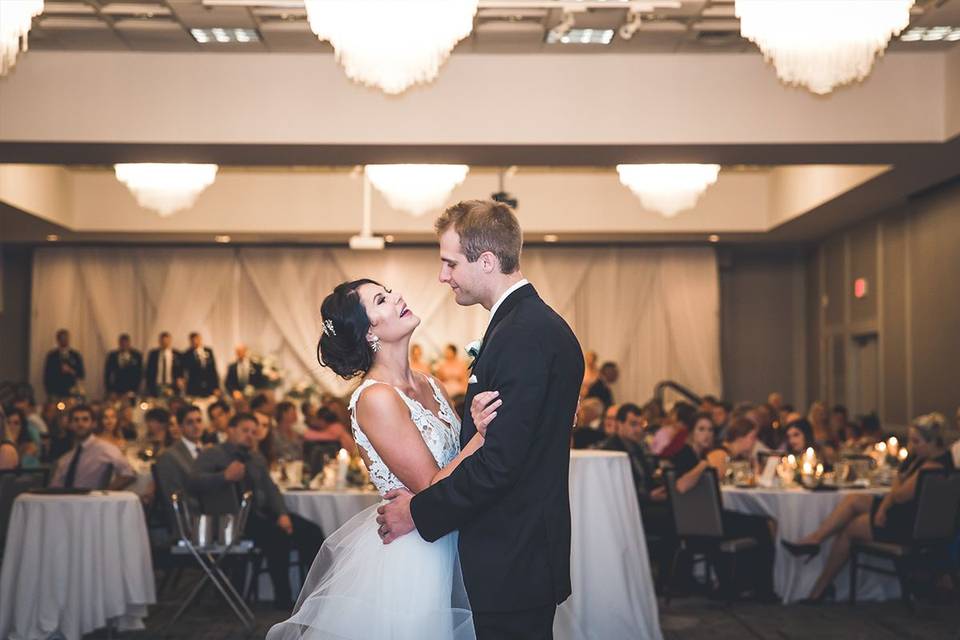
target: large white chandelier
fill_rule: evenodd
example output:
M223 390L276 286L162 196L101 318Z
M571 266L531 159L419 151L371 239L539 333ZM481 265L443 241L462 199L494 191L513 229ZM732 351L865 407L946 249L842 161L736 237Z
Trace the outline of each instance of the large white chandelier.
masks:
M137 164L114 164L116 177L130 189L140 206L156 211L160 216L169 216L178 211L193 206L198 196L214 182L219 166L215 164L182 164L141 163Z
M27 36L31 26L33 17L41 14L44 8L44 0L0 0L0 76L6 75L15 64L18 53L27 50Z
M365 165L365 172L373 186L384 195L391 207L419 216L442 207L446 202L454 188L463 182L469 170L468 165L422 164L397 164L393 165Z
M716 182L721 165L711 164L622 164L616 166L621 183L626 186L639 198L646 209L656 211L666 217L672 217L682 210L692 208L707 188Z
M908 26L913 0L736 0L735 11L740 20L742 36L756 43L767 59L773 62L779 78L786 84L803 86L817 94L827 94L837 86L864 79L869 73L877 56L882 54L892 37Z
M311 30L322 40L328 40L334 48L337 57L349 78L365 85L378 87L388 94L399 94L414 84L432 82L455 45L471 32L479 0L304 0Z

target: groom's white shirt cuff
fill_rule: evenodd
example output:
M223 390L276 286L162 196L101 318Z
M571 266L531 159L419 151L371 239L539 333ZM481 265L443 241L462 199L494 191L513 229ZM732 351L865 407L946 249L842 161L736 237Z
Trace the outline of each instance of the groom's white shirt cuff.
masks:
M524 285L529 284L528 280L524 278L513 285L505 291L493 306L490 311L490 319L492 320L496 312L506 298L512 293Z

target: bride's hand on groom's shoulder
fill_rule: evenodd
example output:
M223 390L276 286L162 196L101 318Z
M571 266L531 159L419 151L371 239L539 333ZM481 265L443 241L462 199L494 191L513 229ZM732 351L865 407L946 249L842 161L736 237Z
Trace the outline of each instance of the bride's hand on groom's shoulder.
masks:
M475 426L478 432L485 438L487 427L497 416L497 410L502 404L498 391L485 391L477 394L473 399L471 403L471 415Z

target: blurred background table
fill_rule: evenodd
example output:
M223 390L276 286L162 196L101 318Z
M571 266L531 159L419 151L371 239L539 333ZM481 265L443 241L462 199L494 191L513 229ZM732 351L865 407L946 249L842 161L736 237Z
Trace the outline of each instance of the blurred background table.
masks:
M329 536L352 517L380 500L379 494L374 490L349 488L340 490L286 490L282 492L284 500L289 510L319 525L323 530L325 535Z
M114 623L119 630L142 629L148 606L156 601L151 556L143 509L137 495L131 492L94 492L88 495L46 495L24 494L18 497L12 510L0 576L0 638L45 638L58 631L69 640L79 639L82 635Z

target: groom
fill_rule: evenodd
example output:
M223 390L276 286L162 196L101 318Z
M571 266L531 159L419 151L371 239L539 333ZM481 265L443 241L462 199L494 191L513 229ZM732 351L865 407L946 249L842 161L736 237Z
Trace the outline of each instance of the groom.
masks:
M483 447L465 461L447 478L414 496L403 489L386 495L392 501L380 509L380 533L385 544L416 529L424 539L431 542L459 529L460 561L479 640L551 638L556 606L570 596L569 440L584 370L581 347L566 322L545 303L518 270L523 235L513 211L502 203L473 200L453 205L436 221L441 261L440 281L452 287L458 304L465 306L480 304L492 314L472 371L464 405L468 408L477 392L498 391L502 406L488 428ZM467 410L460 435L462 447L477 430Z

